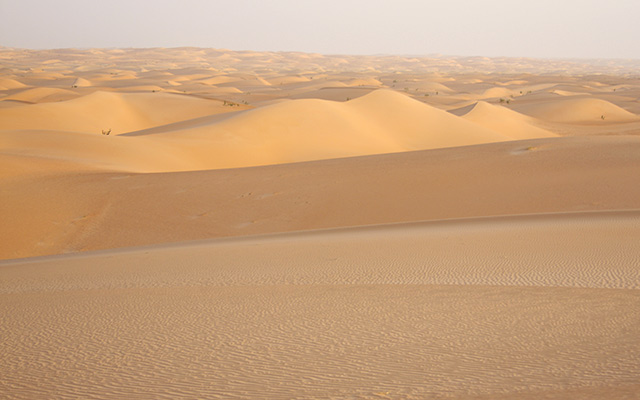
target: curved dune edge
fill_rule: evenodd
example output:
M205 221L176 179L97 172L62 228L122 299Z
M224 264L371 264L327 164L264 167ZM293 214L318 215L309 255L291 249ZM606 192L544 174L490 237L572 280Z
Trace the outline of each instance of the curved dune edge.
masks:
M457 110L450 111L466 120L500 133L514 140L521 140L535 138L554 137L558 135L536 126L536 122L534 118L516 112L507 108L480 101L470 106ZM457 114L456 111L461 113Z
M572 229L577 234L582 229L595 229L601 225L620 225L621 231L610 237L623 237L632 244L639 228L636 223L640 220L640 209L627 209L625 210L609 210L577 211L450 218L419 221L386 223L341 227L324 228L276 233L266 233L243 236L226 237L90 251L77 253L40 256L9 260L0 260L0 266L48 263L57 263L64 266L65 260L71 260L93 258L107 258L111 260L114 255L123 256L160 251L174 251L187 252L192 248L226 246L252 246L258 243L269 244L313 243L317 240L337 242L357 236L361 241L376 240L386 237L401 237L418 236L429 232L448 237L450 232L483 232L491 230L526 229L530 233L536 230L561 229ZM640 276L634 276L636 269L633 265L629 265L629 277L623 279L609 275L600 277L603 281L595 286L566 282L552 282L549 286L593 287L612 288L626 281L624 289L640 289ZM488 283L469 282L459 283L431 282L435 284L486 284ZM538 242L526 245L537 247L548 246ZM61 280L58 284L64 285L67 279L60 276ZM585 261L572 260L577 265L581 265ZM513 281L506 286L524 284ZM591 275L583 270L577 274L582 274ZM569 241L573 239L563 237L562 241ZM420 274L421 278L428 279L427 275ZM630 249L640 248L631 244ZM623 229L629 229L625 234L621 233ZM587 258L591 255L583 254L582 258ZM615 245L625 247L623 242ZM540 282L529 286L540 286ZM604 271L608 269L599 265ZM607 264L614 263L610 259ZM570 279L578 279L575 275ZM593 261L594 265L601 264Z
M2 110L13 117L3 122L5 130L0 133L0 145L6 154L13 152L22 156L63 159L93 168L134 172L160 172L233 168L450 147L555 136L549 132L535 127L525 117L509 110L483 103L462 118L390 90L377 90L348 102L339 102L311 99L285 101L251 110L220 115L229 108L211 101L160 93L150 94L122 94L110 92L100 92L65 102ZM119 127L113 135L129 128L134 132L106 137L97 133L86 134L88 129L98 129L100 125ZM70 112L92 116L85 119L69 117ZM102 121L107 115L114 120L115 125ZM165 123L177 121L164 126L157 126L161 116ZM120 112L114 116L109 107L116 107ZM37 118L39 111L49 116ZM53 131L64 126L67 131ZM178 114L187 119L178 121ZM174 108L173 114L166 110Z
M1 351L6 360L0 384L28 398L43 392L87 397L96 391L106 396L258 397L281 398L395 395L409 399L438 395L460 398L588 394L612 397L638 389L640 345L635 338L640 322L633 310L640 306L640 275L638 271L640 211L476 219L257 237L6 262L0 266Z
M0 226L1 258L13 258L220 237L350 226L478 216L640 208L640 188L635 180L640 174L640 137L568 137L505 142L471 146L248 168L152 174L134 174L123 172L77 171L67 164L57 165L53 159L45 165L53 171L45 175L37 169L27 172L35 164L31 158L0 158L4 170L21 172L23 178L3 177L4 196L0 216L5 223Z

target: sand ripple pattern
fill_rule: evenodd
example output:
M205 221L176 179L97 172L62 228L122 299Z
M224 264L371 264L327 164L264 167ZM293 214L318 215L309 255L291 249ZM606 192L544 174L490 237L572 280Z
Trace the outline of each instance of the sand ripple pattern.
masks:
M267 398L637 398L640 391L640 340L640 212L616 212L463 220L214 241L180 246L147 248L8 262L0 264L0 397L21 399L44 398L229 398L244 399Z
M0 294L16 292L189 286L290 285L429 284L574 287L640 289L640 211L554 214L453 220L225 239L172 246L160 246L97 252L67 256L57 256L0 262L3 273L20 272L0 282Z

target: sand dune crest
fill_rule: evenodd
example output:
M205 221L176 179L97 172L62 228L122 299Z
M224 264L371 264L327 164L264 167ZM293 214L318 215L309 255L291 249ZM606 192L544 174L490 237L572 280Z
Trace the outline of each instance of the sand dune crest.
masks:
M193 147L188 150L210 168L224 168L294 162L331 158L427 149L503 141L509 138L393 91L379 90L346 103L312 99L286 101L237 114L214 124L160 135L157 140L174 140L178 137L198 143L198 147ZM215 154L215 160L211 160L211 154Z
M469 107L465 107L462 118L480 125L484 127L500 133L512 139L517 140L558 136L553 133L535 126L534 119L504 107L490 104L486 102L480 101Z

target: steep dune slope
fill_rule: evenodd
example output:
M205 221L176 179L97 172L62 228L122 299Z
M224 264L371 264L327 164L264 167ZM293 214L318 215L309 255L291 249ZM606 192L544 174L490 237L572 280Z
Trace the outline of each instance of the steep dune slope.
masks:
M241 113L210 125L199 125L191 129L178 130L157 136L157 140L184 145L196 160L211 168L236 167L304 161L331 158L458 146L511 140L505 136L462 119L393 91L379 90L349 102L337 102L309 99L282 102Z
M81 87L89 87L94 86L94 84L88 80L84 78L77 78L72 85L74 88Z
M517 140L534 138L539 137L553 137L557 135L546 130L537 127L533 125L534 119L530 117L520 114L504 107L493 105L483 101L475 103L471 108L461 116L466 120L500 133L512 139Z

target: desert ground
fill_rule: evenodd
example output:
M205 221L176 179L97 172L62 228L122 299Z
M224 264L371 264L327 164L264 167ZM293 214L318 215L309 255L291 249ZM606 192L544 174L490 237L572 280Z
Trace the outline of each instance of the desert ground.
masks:
M155 398L500 399L640 399L640 60L539 60L527 58L356 56L238 51L194 48L152 49L31 50L0 48L0 399L60 398L135 399Z

